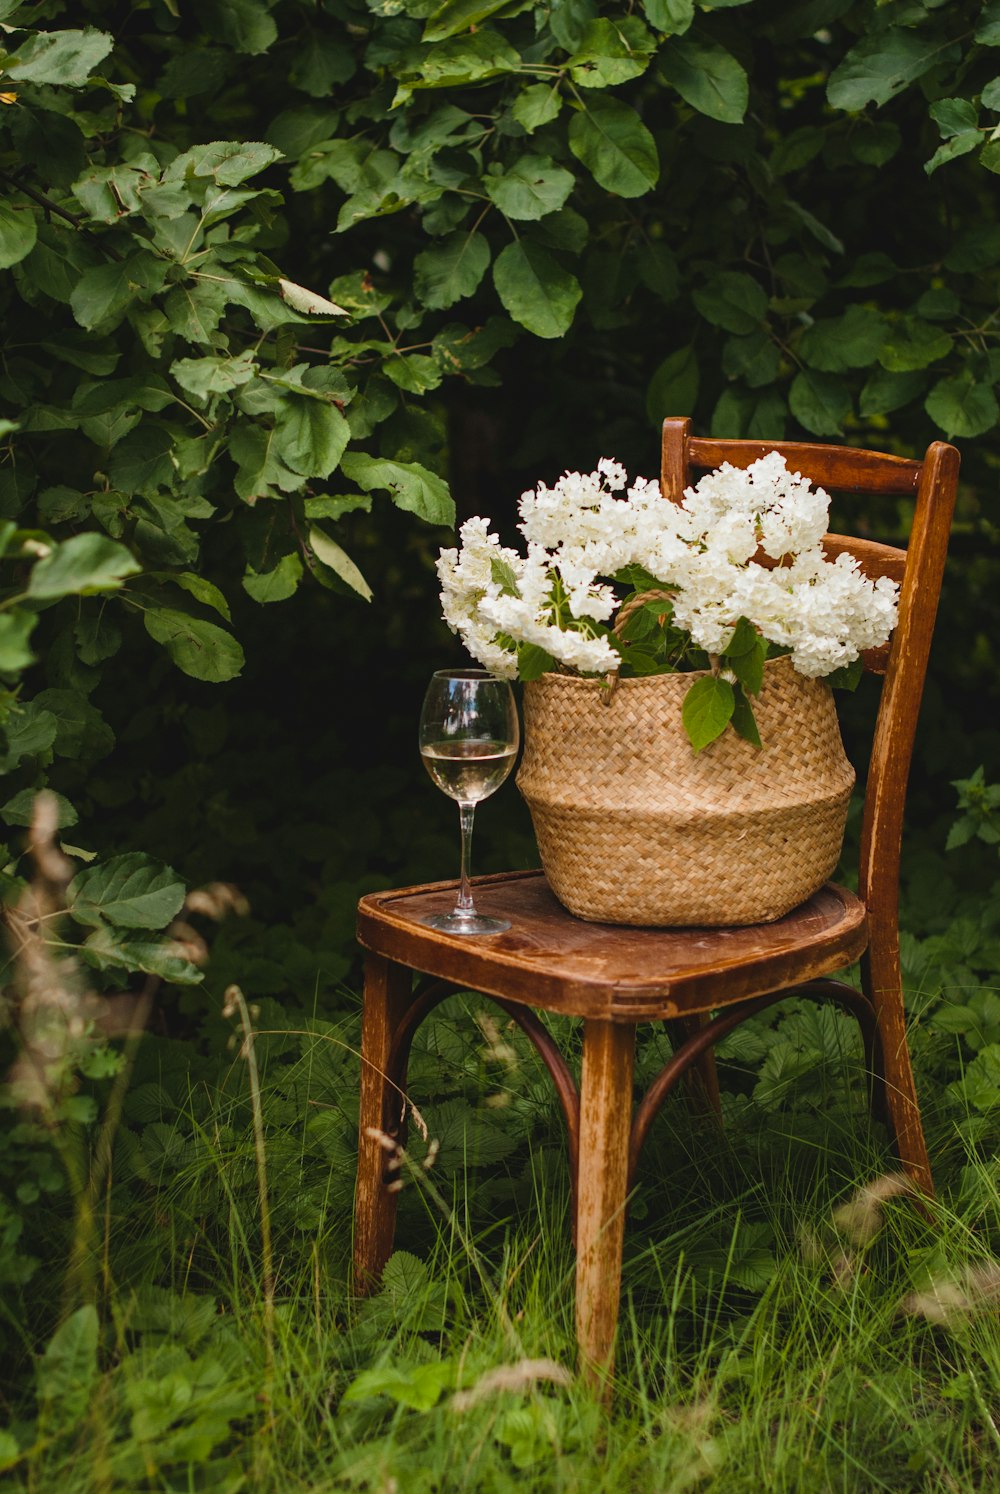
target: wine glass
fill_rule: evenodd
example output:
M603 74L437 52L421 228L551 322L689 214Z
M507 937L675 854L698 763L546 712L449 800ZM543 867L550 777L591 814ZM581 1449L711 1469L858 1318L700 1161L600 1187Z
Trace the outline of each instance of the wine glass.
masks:
M436 786L459 803L461 830L461 881L457 904L451 913L426 917L423 921L435 929L458 934L495 934L510 928L509 920L479 915L474 907L469 878L470 855L475 806L498 789L512 771L519 743L519 725L514 697L508 682L484 670L461 669L435 671L426 693L420 718L419 743L423 763Z

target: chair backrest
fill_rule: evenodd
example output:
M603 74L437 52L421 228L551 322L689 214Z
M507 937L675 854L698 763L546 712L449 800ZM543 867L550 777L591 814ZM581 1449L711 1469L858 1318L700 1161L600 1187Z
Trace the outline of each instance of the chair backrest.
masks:
M906 550L860 538L829 533L823 544L831 557L848 550L869 576L887 575L901 583L898 624L888 645L865 656L866 667L884 677L870 760L864 810L858 892L868 907L872 941L882 934L895 948L899 871L905 794L956 495L960 456L954 447L941 441L930 444L922 462L843 446L775 441L693 438L689 418L669 418L663 422L661 488L665 497L676 503L700 473L726 462L742 469L772 450L784 455L789 468L828 490L884 497L913 497L916 503Z

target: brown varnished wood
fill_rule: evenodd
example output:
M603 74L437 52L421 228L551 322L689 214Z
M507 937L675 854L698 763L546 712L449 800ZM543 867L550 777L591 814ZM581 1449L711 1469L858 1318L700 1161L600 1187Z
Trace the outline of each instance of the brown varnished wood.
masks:
M835 560L841 553L848 553L858 560L861 570L871 579L886 576L898 583L902 581L906 566L907 552L900 548L871 540L832 533L828 533L823 539L823 549L828 558Z
M464 988L448 981L431 978L416 992L395 1024L383 1066L384 1076L381 1128L388 1138L404 1147L407 1140L406 1116L408 1107L407 1072L412 1043L419 1026L436 1007ZM491 999L516 1023L532 1043L550 1075L564 1114L570 1165L571 1187L575 1191L579 1146L579 1096L572 1073L554 1040L531 1009L521 1004L491 995Z
M453 907L457 885L454 881L366 895L358 906L358 939L363 945L410 967L472 989L555 1012L627 1023L684 1016L820 976L858 959L867 942L865 911L856 896L830 883L805 904L774 923L743 928L659 929L590 923L569 916L554 897L541 871L474 878L476 905L484 913L510 919L509 932L479 939L444 934L426 927L420 919Z
M629 1142L631 1131L635 1027L589 1018L584 1022L580 1106L580 1170L577 1189L576 1323L581 1373L605 1397L609 1396L618 1314L628 1175Z
M710 1113L722 1125L722 1106L720 1089L714 1053L711 1046L707 1046L703 1051L699 1052L685 1076L688 1081L688 1099L693 1113ZM696 1037L709 1020L707 1014L701 1014L666 1020L668 1035L675 1052L692 1038Z
M877 1021L872 1004L864 994L840 981L820 980L787 990L773 992L727 1008L711 1019L702 1018L690 1027L686 1041L677 1047L672 1057L648 1087L635 1113L630 1134L628 1186L632 1186L642 1149L654 1119L677 1082L697 1066L719 1041L744 1021L776 1003L795 997L820 1001L831 1000L855 1016L861 1027L869 1086L869 1097L875 1108L881 1105L882 1064Z
M693 479L692 472L713 469L725 462L743 468L774 450L784 455L790 470L800 472L816 485L846 491L899 496L915 494L920 480L923 463L891 455L841 446L780 441L697 438L691 435L691 421L672 417L664 422L662 437L661 487L665 496L676 502Z
M385 1183L387 1152L371 1132L381 1132L388 1107L388 1068L395 1032L412 1000L412 971L375 953L368 954L365 965L359 1122L359 1152L355 1202L355 1222L353 1248L353 1288L361 1296L376 1288L392 1249L396 1217L396 1195Z
M931 1175L906 1040L898 937L898 893L905 794L954 507L960 458L955 448L937 441L928 449L920 481L907 553L907 565L901 588L899 616L882 691L869 770L862 829L859 881L860 894L869 910L873 942L862 968L864 987L878 1012L885 1068L886 1101L903 1167L923 1189L930 1191Z

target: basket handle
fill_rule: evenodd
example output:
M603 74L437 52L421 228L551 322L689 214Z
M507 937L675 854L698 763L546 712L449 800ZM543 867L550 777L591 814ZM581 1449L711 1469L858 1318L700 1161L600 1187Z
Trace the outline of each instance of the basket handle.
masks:
M627 623L636 612L649 601L662 600L669 600L676 594L677 588L658 588L635 594L619 608L612 630L616 637L621 637ZM616 669L608 672L605 677L606 690L601 695L602 703L606 706L610 706L616 690L620 672Z

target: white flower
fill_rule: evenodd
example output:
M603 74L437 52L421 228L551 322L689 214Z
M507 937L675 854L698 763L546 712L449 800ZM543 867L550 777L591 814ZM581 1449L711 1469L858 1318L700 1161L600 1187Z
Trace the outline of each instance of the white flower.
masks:
M743 470L726 463L687 490L680 505L665 501L655 480L637 479L630 485L622 465L603 457L594 473L565 472L551 488L543 483L521 495L519 527L527 543L526 556L502 546L484 518L469 519L461 528L461 549L442 550L438 563L444 617L477 659L498 673L514 673L517 643L537 644L565 667L584 673L601 673L618 666L618 654L599 626L609 620L619 600L608 582L626 566L638 565L674 594L674 622L700 650L722 654L740 618L746 618L767 641L789 650L795 667L805 675L823 676L886 640L896 622L898 587L885 577L871 582L849 554L828 562L822 548L830 498L797 473L789 473L783 456L772 451Z

